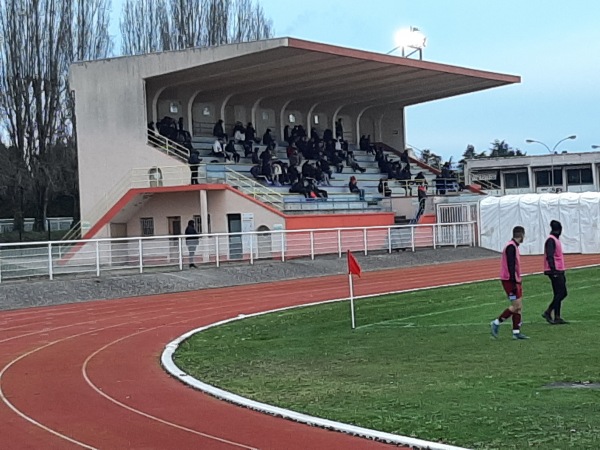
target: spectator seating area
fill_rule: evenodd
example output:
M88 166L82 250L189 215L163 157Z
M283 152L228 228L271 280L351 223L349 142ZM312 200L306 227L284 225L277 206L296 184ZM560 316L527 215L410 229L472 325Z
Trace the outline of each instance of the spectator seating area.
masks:
M361 149L354 145L346 143L347 147L342 152L343 168L340 174L330 161L331 176L319 181L306 175L302 184L294 186L287 175L279 176L279 167L284 167L284 173L291 165L287 150L289 146L287 142L278 142L274 135L270 149L270 160L283 164L269 164L269 171L275 169L276 173L262 174L263 163L258 161L267 148L253 132L254 139L250 143L241 141L235 129L229 137L225 134L225 127L221 120L214 127L222 137L218 154L214 153L216 136L192 136L183 130L182 125L173 119L166 118L156 125L160 134L174 140L191 152L196 152L195 161L200 158L202 164L206 164L208 177L217 180L224 180L226 169L231 170L261 183L284 196L284 210L289 213L313 213L370 211L375 212L391 210L391 203L385 197L396 196L416 196L419 185L425 184L429 194L445 194L459 191L456 183L440 181L439 176L406 159L402 163L399 157L381 150L375 151L361 139ZM402 180L388 179L389 175L394 176L392 165L387 161L393 162L398 174L408 161L409 175ZM351 177L355 177L360 194L350 192L349 184ZM300 173L306 161L300 155L300 162L296 167ZM309 160L309 166L318 166L316 160ZM344 158L350 153L355 161L348 161ZM387 183L386 189L382 189L381 182ZM357 164L354 171L349 163ZM173 136L167 136L169 130ZM314 193L306 192L311 189Z
M251 156L245 157L243 145L236 145L235 147L240 156L240 160L236 163L232 161L224 161L223 157L211 156L215 139L211 137L195 137L192 141L193 148L198 151L203 164L207 164L207 176L214 179L225 179L225 167L255 180L284 195L285 209L288 213L317 212L322 213L347 210L354 212L361 210L376 212L389 210L382 202L382 196L377 189L381 175L372 156L368 156L360 151L355 151L355 158L361 167L366 169L364 173L358 172L354 173L350 168L345 167L342 173L333 173L333 178L328 182L332 185L319 185L318 189L327 191L327 198L307 198L302 194L289 192L291 187L288 183L278 186L268 181L266 177L262 175L256 177L250 172L254 166ZM364 200L360 200L359 194L354 194L349 191L348 185L350 178L353 174L357 179L359 187L365 190ZM285 146L278 144L273 152L273 159L289 164ZM263 145L254 145L252 150L259 149L259 155L267 148Z

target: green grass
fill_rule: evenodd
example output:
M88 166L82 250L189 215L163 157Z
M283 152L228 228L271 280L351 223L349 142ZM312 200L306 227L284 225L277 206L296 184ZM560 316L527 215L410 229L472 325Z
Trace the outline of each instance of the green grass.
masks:
M316 416L384 431L473 448L498 449L523 449L529 447L548 449L600 449L600 390L582 389L548 389L543 386L552 382L575 381L600 381L600 268L572 271L568 274L569 296L563 306L563 316L573 323L563 326L550 326L539 316L549 301L551 287L544 276L526 277L524 284L524 332L532 338L526 341L512 341L510 324L502 325L500 339L494 341L489 334L489 322L508 305L498 281L359 300L356 306L358 330L350 331L348 302L299 309L252 318L208 330L184 342L175 355L176 363L197 378L249 398Z

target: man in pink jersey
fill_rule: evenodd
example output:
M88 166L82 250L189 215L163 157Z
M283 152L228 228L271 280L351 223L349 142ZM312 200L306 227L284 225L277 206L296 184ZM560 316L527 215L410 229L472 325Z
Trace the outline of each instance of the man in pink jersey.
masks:
M565 272L566 269L561 241L559 239L562 232L562 226L560 222L554 220L550 222L551 232L545 243L544 266L544 274L548 276L551 282L553 293L553 299L548 308L542 315L550 324L555 325L567 324L568 322L561 318L561 308L562 302L568 295L567 290ZM554 312L554 317L551 316Z
M512 335L514 340L521 340L529 338L520 331L522 320L522 279L521 275L519 245L524 241L525 231L523 227L518 226L513 229L513 238L506 245L503 250L501 258L501 267L500 280L511 304L500 316L491 322L491 333L494 338L498 337L499 330L501 323L512 317L513 331Z

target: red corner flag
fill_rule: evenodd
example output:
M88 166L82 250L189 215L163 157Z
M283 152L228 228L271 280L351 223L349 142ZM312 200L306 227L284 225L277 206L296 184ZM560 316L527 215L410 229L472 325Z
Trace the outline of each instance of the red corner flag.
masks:
M361 278L361 268L358 262L351 252L348 249L347 253L348 261L348 273L351 274L357 275Z

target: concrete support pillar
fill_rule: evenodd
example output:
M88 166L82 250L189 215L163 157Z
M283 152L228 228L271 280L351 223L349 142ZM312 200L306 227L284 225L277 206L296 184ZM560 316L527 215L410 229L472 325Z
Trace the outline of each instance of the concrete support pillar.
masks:
M595 191L600 191L599 174L599 168L597 163L592 163L592 178Z
M202 189L199 193L200 199L199 197L200 205L200 213L202 224L202 233L206 234L209 232L208 227L208 212L207 191Z
M527 167L528 173L529 186L530 192L535 192L535 178L533 168L530 166Z

